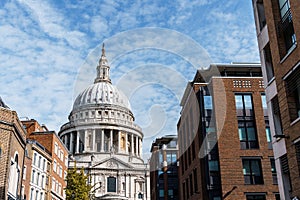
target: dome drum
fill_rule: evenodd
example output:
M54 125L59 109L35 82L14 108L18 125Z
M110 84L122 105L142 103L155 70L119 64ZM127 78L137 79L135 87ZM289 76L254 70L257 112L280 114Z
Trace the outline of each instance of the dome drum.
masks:
M113 130L112 127L101 127L96 128L94 127L90 127L85 129L78 129L60 134L60 137L67 148L72 155L77 156L84 153L101 153L121 155L121 154L141 158L142 152L142 135L129 132L121 130L116 127Z

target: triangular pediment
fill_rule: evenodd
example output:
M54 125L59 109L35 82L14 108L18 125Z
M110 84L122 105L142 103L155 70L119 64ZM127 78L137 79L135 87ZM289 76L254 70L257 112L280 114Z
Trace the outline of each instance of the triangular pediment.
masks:
M103 160L92 165L92 168L101 169L130 169L134 168L133 166L115 157L111 157Z

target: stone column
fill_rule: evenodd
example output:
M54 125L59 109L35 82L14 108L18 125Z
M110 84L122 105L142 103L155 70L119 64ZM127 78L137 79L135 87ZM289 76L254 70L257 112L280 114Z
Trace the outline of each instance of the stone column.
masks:
M95 151L96 151L95 145L96 135L96 129L93 129L92 132L92 149L90 150Z
M135 135L131 134L131 150L132 156L134 153L134 136Z
M79 136L80 132L78 130L76 133L76 152L74 153L79 153Z
M125 153L128 153L128 135L129 134L125 133Z
M71 154L73 154L74 144L73 139L74 141L73 132L70 132L70 150Z
M118 152L121 152L121 148L120 144L121 140L121 135L119 129L118 131Z
M109 150L112 151L113 143L113 131L111 128L110 133L110 146Z
M104 152L104 129L101 129L101 152Z
M140 141L139 146L140 150L139 154L141 157L142 153L142 138L140 138Z
M86 153L87 149L87 144L88 142L86 138L87 134L87 130L83 130L84 132L84 150Z
M139 145L137 144L139 144L138 140L140 139L136 136L135 138L136 140L136 148L135 152L136 150L136 155L138 155L138 151Z

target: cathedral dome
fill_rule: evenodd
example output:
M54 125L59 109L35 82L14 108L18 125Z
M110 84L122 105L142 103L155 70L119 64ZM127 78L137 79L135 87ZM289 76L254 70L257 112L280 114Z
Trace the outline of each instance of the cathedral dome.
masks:
M82 92L78 95L75 101L73 106L73 110L76 110L83 107L91 105L108 104L122 107L131 110L129 101L127 97L113 85L111 83L107 82L97 82L88 87Z
M110 68L107 59L105 55L104 45L102 49L102 54L97 67L97 76L95 80L93 85L91 85L78 95L74 103L73 107L73 111L78 110L85 107L94 106L104 105L117 106L130 110L130 104L126 96L113 85L112 84L110 78Z

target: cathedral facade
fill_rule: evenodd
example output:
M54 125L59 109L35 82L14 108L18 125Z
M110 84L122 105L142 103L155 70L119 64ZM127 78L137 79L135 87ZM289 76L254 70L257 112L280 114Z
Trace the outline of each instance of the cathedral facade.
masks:
M96 199L108 199L112 200L123 199L133 200L144 199L150 199L150 187L149 166L142 160L142 150L143 134L141 128L134 123L135 119L130 107L130 103L126 96L111 83L110 76L110 68L105 53L104 44L102 50L102 54L97 67L97 75L94 83L88 87L77 96L73 105L73 108L69 116L69 122L63 125L60 130L59 135L61 139L69 151L70 156L69 167L84 168L86 173L89 174L89 181L92 186L91 195Z

